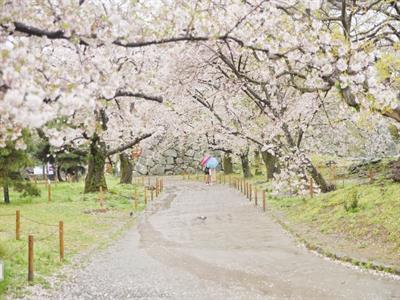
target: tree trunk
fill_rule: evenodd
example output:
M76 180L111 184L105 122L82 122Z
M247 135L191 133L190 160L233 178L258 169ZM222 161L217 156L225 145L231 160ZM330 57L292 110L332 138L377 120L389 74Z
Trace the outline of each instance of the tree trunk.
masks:
M246 178L252 177L249 161L248 157L248 153L245 153L240 155L242 167L243 172L243 176Z
M270 180L274 178L274 174L279 173L278 160L278 158L266 151L263 151L261 152L262 158L266 167L267 175L267 179Z
M225 154L223 158L223 162L224 174L232 174L233 172L233 167L232 158L229 154Z
M261 166L261 162L260 153L257 149L254 153L255 155L255 175L262 175Z
M104 173L104 169L106 157L106 148L104 142L100 142L98 136L96 135L92 138L92 142L90 148L88 172L85 179L85 186L84 193L98 192L101 186L105 190L107 190L107 186Z
M3 189L4 202L7 204L11 203L10 202L9 191L9 187L8 183L7 178L4 178Z
M120 156L120 164L121 162L120 169L121 175L120 179L120 183L125 184L130 184L132 183L133 171L133 166L130 160L128 155L124 153L121 153Z
M325 193L330 191L334 188L333 187L328 185L323 177L310 161L309 162L310 167L308 169L309 172L314 181L319 187L320 188L322 193Z
M64 182L64 180L61 175L61 170L62 166L60 165L58 166L57 167L57 171L56 175L57 173L57 178L59 182Z

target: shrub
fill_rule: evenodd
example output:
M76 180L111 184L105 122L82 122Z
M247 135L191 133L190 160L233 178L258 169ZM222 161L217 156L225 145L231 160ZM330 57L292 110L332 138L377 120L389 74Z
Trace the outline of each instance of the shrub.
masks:
M352 191L350 195L349 194L349 198L344 201L344 209L348 212L355 212L358 210L359 206L359 195L357 191Z
M399 160L395 162L394 162L391 167L391 179L396 182L400 182L400 162Z

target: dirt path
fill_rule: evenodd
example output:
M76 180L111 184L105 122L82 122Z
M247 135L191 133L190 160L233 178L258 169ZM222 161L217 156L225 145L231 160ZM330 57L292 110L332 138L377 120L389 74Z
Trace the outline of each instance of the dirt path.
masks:
M201 183L169 181L166 190L160 198L150 206L137 227L129 231L123 238L110 248L95 256L85 268L76 271L71 279L52 292L39 289L29 299L252 299L400 299L400 281L382 276L375 275L336 263L320 257L297 245L294 240L265 214L255 208L235 190L225 186L205 186ZM207 216L204 221L199 216Z

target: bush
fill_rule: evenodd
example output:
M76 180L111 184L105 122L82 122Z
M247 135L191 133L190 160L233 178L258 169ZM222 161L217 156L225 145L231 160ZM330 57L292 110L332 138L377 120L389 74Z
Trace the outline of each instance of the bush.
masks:
M348 212L355 212L358 210L359 206L359 195L357 191L354 191L350 194L349 199L344 200L344 209Z
M399 160L395 162L391 165L391 174L390 178L394 181L396 182L400 182L400 162Z

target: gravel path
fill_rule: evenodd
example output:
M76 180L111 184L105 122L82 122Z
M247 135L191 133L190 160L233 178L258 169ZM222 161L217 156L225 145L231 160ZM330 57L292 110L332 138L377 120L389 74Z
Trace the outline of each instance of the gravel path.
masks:
M95 255L84 268L74 271L68 280L55 290L36 289L29 299L252 299L400 299L400 283L398 279L373 274L324 259L298 246L294 240L266 214L256 208L234 189L221 185L205 186L201 183L173 181L169 180L165 191L156 202L152 203L142 217L137 227L132 229L111 247ZM207 216L204 221L199 216Z

